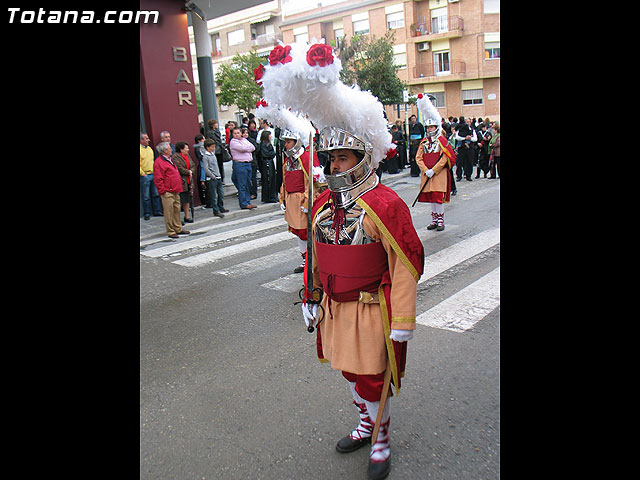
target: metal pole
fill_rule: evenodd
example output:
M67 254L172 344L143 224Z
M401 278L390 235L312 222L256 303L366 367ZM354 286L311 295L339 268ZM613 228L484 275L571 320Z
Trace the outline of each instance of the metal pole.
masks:
M212 119L218 120L217 108L215 92L215 82L213 72L211 55L212 51L212 47L211 38L208 32L206 18L202 19L197 15L192 12L190 12L194 35L196 51L198 73L202 106L205 134L209 131L208 121Z

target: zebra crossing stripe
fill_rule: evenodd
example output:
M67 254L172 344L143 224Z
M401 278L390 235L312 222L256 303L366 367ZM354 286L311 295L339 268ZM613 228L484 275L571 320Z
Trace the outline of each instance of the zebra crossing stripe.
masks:
M234 265L224 269L218 270L212 273L227 276L237 276L256 272L269 269L277 265L294 259L295 258L300 259L300 254L298 248L296 247L285 250Z
M279 210L279 211L256 215L246 218L240 218L235 220L223 221L222 219L215 217L209 219L209 220L215 222L206 226L193 229L193 225L189 228L192 235L198 233L208 232L217 229L224 228L239 224L251 222L253 223L266 218L278 216L282 217L283 213ZM161 242L167 242L167 236L161 237L141 239L140 244L141 247ZM210 209L206 209L210 213L206 214L211 216ZM196 224L200 222L197 220Z
M244 227L198 238L183 241L179 241L163 247L156 248L146 251L141 252L141 254L150 257L158 257L184 251L193 248L202 248L217 242L223 241L244 235L251 234L279 226L286 226L287 224L282 217L274 220L262 223L254 224Z
M427 326L460 333L468 330L493 310L500 305L500 267L497 268L456 293L416 317L416 323Z
M197 267L208 263L212 263L217 261L237 254L244 253L260 248L269 246L287 240L293 241L295 237L291 232L287 231L263 237L222 248L174 261L172 263L186 267Z
M304 285L304 279L302 273L294 273L260 285L263 287L268 288L275 290L278 290L290 293L298 292Z
M424 282L444 271L493 246L500 242L500 228L496 228L485 231L452 245L425 258L424 272L417 284Z

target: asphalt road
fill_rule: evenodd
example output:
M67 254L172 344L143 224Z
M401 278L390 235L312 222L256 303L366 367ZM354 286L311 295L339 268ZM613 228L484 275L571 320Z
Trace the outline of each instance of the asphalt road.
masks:
M207 244L205 238L249 226L259 226L283 217L274 210L218 221L208 229L174 241L163 238L141 247L140 266L140 476L141 480L280 479L367 479L368 447L347 455L335 451L335 443L354 428L358 420L347 383L339 372L317 361L314 336L306 331L295 292L276 289L273 285L291 283L293 269L301 262L294 237L190 267L173 262L286 232L284 219L280 225ZM391 399L391 479L499 479L500 473L500 308L494 304L478 306L471 287L488 283L500 266L500 243L495 241L472 250L484 233L500 231L500 180L481 179L458 182L458 193L445 208L445 231L422 234L428 264L437 262L437 253L460 246L460 252L451 253L452 265L419 285L418 310L428 319L443 301L473 303L463 307L476 322L462 331L419 324L409 345L405 379L399 396ZM404 177L388 184L410 205L418 191L418 178ZM233 274L219 273L259 258L281 259L265 268ZM419 204L411 210L417 230L431 222L429 205ZM155 249L203 239L199 246L158 256L146 256Z

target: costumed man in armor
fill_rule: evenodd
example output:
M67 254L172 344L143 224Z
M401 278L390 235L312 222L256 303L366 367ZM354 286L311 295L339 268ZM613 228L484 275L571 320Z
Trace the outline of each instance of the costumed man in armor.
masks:
M302 264L294 269L294 273L303 273L306 259L308 214L309 156L308 146L310 135L315 134L315 129L308 120L301 115L296 115L283 106L261 100L258 104L256 114L281 128L280 138L284 140L283 179L279 195L280 207L284 213L284 217L289 226L289 231L297 237L298 248L302 258ZM314 151L312 178L315 186L319 188L324 181L324 174L318 160L317 156Z
M439 113L427 95L418 94L417 104L425 118L426 135L420 144L416 156L416 162L422 173L421 178L421 192L418 197L418 202L426 202L431 204L432 223L427 226L428 230L444 231L444 203L450 203L451 185L451 170L456 162L456 154L442 131L441 120Z
M317 325L317 352L320 362L330 362L332 368L341 371L348 384L359 419L357 426L336 444L336 449L343 454L371 443L368 472L371 479L384 479L390 471L390 400L386 397L391 380L398 395L406 361L407 341L412 338L415 326L417 282L423 271L424 250L415 230L407 205L393 190L379 183L375 170L393 146L380 102L369 92L346 86L339 80L340 60L333 57L331 47L322 43L310 46L293 44L289 52L292 59L273 72L281 80L290 63L293 73L280 83L282 91L263 91L268 101L271 95L280 96L278 100L307 113L315 124L321 127L318 149L329 153L330 173L326 177L328 188L314 200L312 209L313 261L313 286L322 290L320 304L303 303L302 310L306 325ZM372 442L376 421L379 428L376 441ZM272 74L268 68L265 77Z
M280 137L284 139L283 180L279 196L281 208L285 213L285 220L289 225L289 231L298 236L298 245L302 258L302 264L294 269L294 273L303 273L306 261L308 210L308 189L309 175L308 171L309 159L309 149L303 145L299 135L289 130L285 129ZM322 170L318 158L314 151L312 175L315 183Z

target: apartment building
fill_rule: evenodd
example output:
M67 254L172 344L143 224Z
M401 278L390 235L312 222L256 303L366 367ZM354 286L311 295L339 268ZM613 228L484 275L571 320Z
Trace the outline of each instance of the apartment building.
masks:
M274 0L264 4L208 21L209 32L212 36L214 73L221 62L230 61L235 53L248 52L254 44L265 58L280 39L285 43L325 39L326 43L333 44L341 37L351 38L355 34L382 37L389 29L394 32L394 59L399 68L398 77L408 84L410 93L429 93L435 96L437 106L442 116L489 117L493 120L500 120L500 0ZM389 120L403 119L418 111L416 106L393 105L384 107ZM219 107L220 124L238 118L234 106ZM195 47L192 43L192 57L195 58Z
M301 39L311 40L325 38L327 43L335 42L337 38L357 34L381 37L390 29L394 32L394 58L399 67L398 76L408 84L410 93L429 93L435 95L437 108L442 116L489 117L493 120L499 120L500 112L500 0L357 0L316 2L317 7L287 15L287 0L283 0L283 20L280 25L283 41L289 43ZM388 119L405 119L404 105L400 107L400 116L397 106L385 106ZM416 113L416 107L412 105L407 114Z
M212 66L215 79L219 66L232 61L233 55L247 53L255 46L258 55L264 57L266 62L270 51L283 39L279 28L282 21L280 0L273 0L262 4L225 15L207 21L207 28L211 37L212 51ZM218 117L221 128L228 121L241 121L241 115L235 105L223 106L218 104ZM198 82L196 52L193 27L189 26L189 35L191 47L192 65L198 89ZM220 87L216 84L216 94L219 94ZM202 114L199 121L203 121Z

